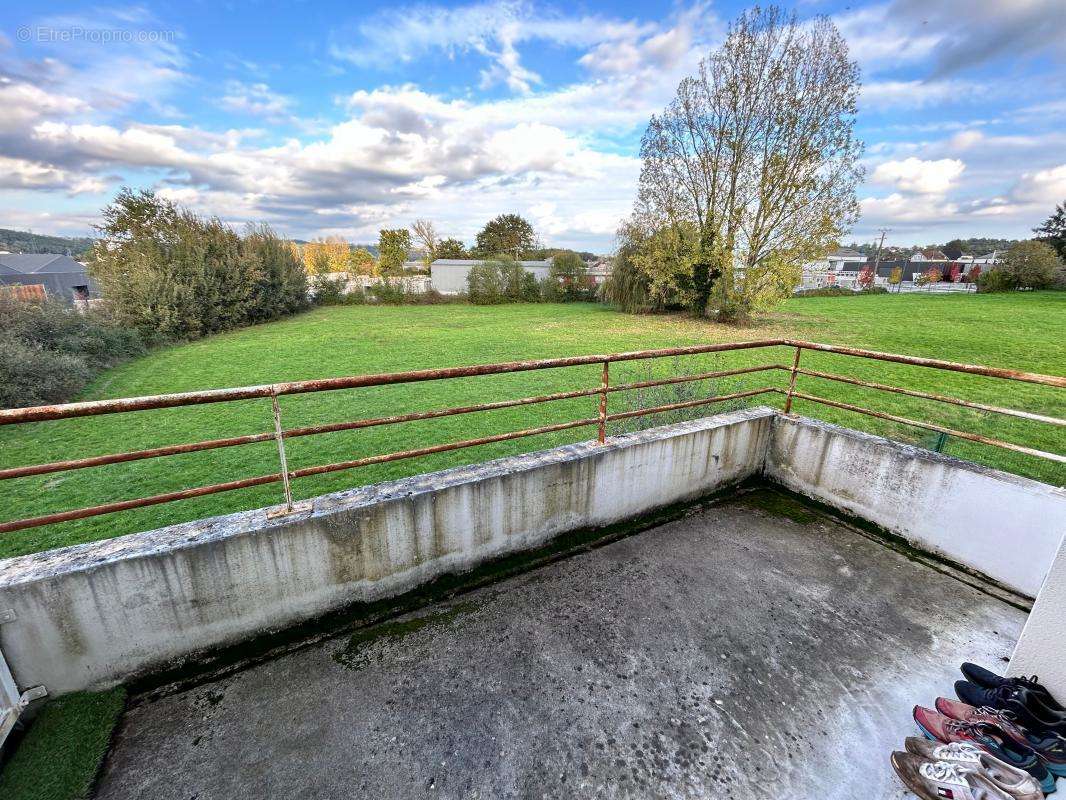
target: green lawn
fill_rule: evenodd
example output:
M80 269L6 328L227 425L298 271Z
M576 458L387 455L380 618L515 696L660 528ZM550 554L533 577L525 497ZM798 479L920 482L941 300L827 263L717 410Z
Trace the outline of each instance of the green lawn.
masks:
M560 305L321 308L295 318L165 349L106 373L85 393L86 400L355 374L784 336L1054 374L1066 374L1066 292L990 295L906 295L793 299L754 328L737 329L677 316L632 316L590 304ZM272 430L269 401L257 400L0 428L0 462L4 467ZM6 481L1 518L11 519L278 471L275 445L267 443ZM285 397L280 399L286 428L475 403L598 385L599 367L585 367ZM584 399L288 440L290 469L595 415L596 398ZM2 535L0 557L106 538L177 522L280 502L278 484ZM803 365L887 383L1066 417L1066 392L1044 387L824 354L805 353ZM803 390L1058 452L1066 451L1063 429L814 379L800 379ZM293 491L301 497L592 437L591 427L298 480ZM1056 484L1066 483L1063 465L953 439L947 452ZM927 441L925 432L826 407L797 401L796 411L910 441ZM791 363L790 350L750 350L683 360L679 368L696 371L767 362ZM719 393L788 380L785 373L769 372L718 381ZM650 367L633 362L612 366L612 382L642 379ZM663 359L654 366L657 375L679 366ZM621 395L611 395L612 411L627 407ZM780 395L754 401L780 404Z

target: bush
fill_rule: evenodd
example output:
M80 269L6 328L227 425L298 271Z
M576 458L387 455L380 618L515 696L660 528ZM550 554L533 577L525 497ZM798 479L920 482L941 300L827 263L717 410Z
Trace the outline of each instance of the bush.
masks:
M145 352L144 343L135 331L116 325L102 313L81 314L61 302L52 300L41 303L31 303L0 297L0 407L18 407L65 402L73 398L97 372Z
M1017 284L1013 277L1004 270L998 267L994 267L978 275L976 282L979 292L985 293L1004 292L1011 291L1017 288Z
M626 243L618 251L612 272L602 287L601 294L604 301L613 305L623 311L631 313L641 313L657 310L661 307L652 299L650 288L651 282L646 273L637 267L633 260L634 245Z
M479 263L472 267L467 277L468 290L467 295L470 302L476 304L496 304L526 302L538 302L541 298L541 289L538 285L535 276L514 261L501 257L500 259Z
M21 341L4 339L0 341L0 407L9 408L41 405L62 402L74 396L89 380L91 373L86 362L78 357L48 350L38 345Z
M328 278L319 278L314 281L313 296L313 302L317 305L342 305L347 303L345 289L347 279L341 278L332 279Z
M307 306L307 282L302 265L290 247L265 226L250 227L243 239L217 219L204 219L148 191L135 193L125 188L103 212L102 237L95 245L89 268L117 320L124 326L138 330L146 341L191 339L299 311Z
M887 294L888 290L884 287L876 286L872 286L856 291L838 286L827 286L818 288L803 290L796 292L795 297L844 297L870 295Z

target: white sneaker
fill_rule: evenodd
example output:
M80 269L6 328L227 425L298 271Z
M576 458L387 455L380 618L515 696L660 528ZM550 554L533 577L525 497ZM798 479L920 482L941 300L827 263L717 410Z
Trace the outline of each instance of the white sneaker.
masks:
M1014 800L1040 800L1043 796L1039 782L1025 771L1009 765L989 754L971 742L955 742L946 744L919 737L908 737L905 742L907 751L931 761L938 761L956 764L962 769L975 772Z

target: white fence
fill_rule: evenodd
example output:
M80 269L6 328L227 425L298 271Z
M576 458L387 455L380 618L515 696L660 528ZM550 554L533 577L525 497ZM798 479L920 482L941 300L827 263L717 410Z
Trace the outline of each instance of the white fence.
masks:
M801 283L797 288L797 292L808 290L835 286L856 291L861 289L858 282L859 271L835 271L825 268L804 268ZM874 280L874 286L886 288L890 292L909 293L914 292L937 293L976 293L976 285L972 283L958 282L942 282L918 284L913 281L903 281L899 284L890 284L886 276L877 276Z

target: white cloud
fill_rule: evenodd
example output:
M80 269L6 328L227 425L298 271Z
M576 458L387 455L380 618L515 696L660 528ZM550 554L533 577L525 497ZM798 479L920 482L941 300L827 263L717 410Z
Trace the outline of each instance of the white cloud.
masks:
M866 226L887 224L907 227L908 222L913 227L931 226L950 220L958 212L958 206L939 196L919 196L897 193L893 193L884 198L866 198L861 201L863 220Z
M84 112L89 108L88 104L74 96L49 92L23 81L16 81L0 74L0 133L13 133L22 131L39 121L47 118L64 116Z
M101 191L104 185L99 179L86 176L77 176L51 166L23 159L11 158L0 155L0 187L11 189L66 189L71 194Z
M385 69L441 51L450 58L473 52L489 59L490 65L480 71L482 89L501 82L517 93L526 94L542 83L542 77L521 63L520 45L534 42L588 50L577 60L595 74L616 75L650 67L670 69L687 56L695 40L721 34L721 24L701 2L678 13L672 24L665 26L647 22L626 21L592 14L569 14L548 6L537 6L523 0L490 0L452 8L434 5L408 5L380 13L335 33L331 52L335 57L361 66Z
M1036 204L1050 207L1066 199L1066 163L1051 168L1030 172L1023 173L1014 187L1011 193L1012 198L1019 202Z
M875 183L892 186L902 192L926 195L941 195L946 194L965 169L965 163L957 159L943 159L932 161L926 161L913 157L902 160L883 162L876 167L871 179Z
M266 117L270 119L283 119L289 116L292 103L291 99L274 91L265 83L246 84L239 81L228 81L224 94L218 99L218 104L221 108L234 112Z
M933 77L940 78L1005 57L1014 61L1048 55L1061 60L1066 58L1066 14L1062 13L1062 0L893 0L836 15L834 20L848 41L852 54L867 69L880 69L919 63L931 64Z
M933 105L942 106L975 100L989 92L987 85L959 80L946 80L928 81L913 79L915 80L875 80L865 83L861 89L860 105L862 110L868 112L878 112L886 110L898 111L902 109L921 109Z

